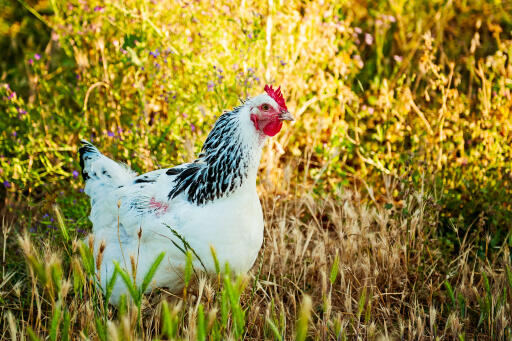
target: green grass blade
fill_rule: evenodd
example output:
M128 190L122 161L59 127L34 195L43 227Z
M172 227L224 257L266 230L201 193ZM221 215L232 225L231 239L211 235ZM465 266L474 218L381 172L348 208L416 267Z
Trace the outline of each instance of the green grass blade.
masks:
M174 229L168 225L166 225L173 234L182 242L183 246L183 248L179 246L171 239L171 240L175 246L176 246L185 254L188 250L192 251L193 255L197 258L203 268L203 269L206 273L207 271L206 267L199 256L183 236L178 232Z
M164 258L165 254L165 252L161 252L157 257L151 266L144 278L141 287L141 292L144 293L151 282L159 266Z
M43 286L46 285L48 279L43 265L35 256L31 255L27 255L27 260L29 264L35 273L37 277Z
M266 322L270 328L271 331L273 332L274 336L276 339L281 341L284 340L283 336L281 335L279 330L277 326L268 318L267 317Z
M54 205L53 208L57 219L58 225L62 235L63 236L66 243L68 243L70 239L69 234L65 225L60 208L56 205Z
M214 263L216 274L219 275L220 273L220 266L216 252L214 247L212 246L214 245L210 245L210 249Z
M107 303L108 303L112 294L113 289L118 276L118 271L116 267L114 270L114 272L111 277L108 281L106 287L105 298Z
M187 251L186 254L186 262L184 272L184 277L185 287L188 287L192 272L193 267L192 258L192 253L189 251Z
M96 330L98 336L101 341L107 341L107 331L106 327L103 322L100 318L96 318L95 322Z
M296 341L304 341L307 336L308 325L311 314L312 302L309 296L305 295L301 306L299 314L299 318L296 325Z
M30 326L27 325L27 332L31 341L41 341L41 340L35 333Z
M95 262L94 257L92 253L92 250L89 249L88 245L81 241L79 246L79 250L87 275L92 276L94 276L95 272Z
M228 319L229 315L229 300L228 295L225 288L223 288L221 292L221 325L226 327Z
M125 294L122 294L120 297L119 301L118 310L118 316L123 316L127 313L128 309L128 305L127 298Z
M49 338L50 341L56 341L57 339L58 332L58 328L61 316L61 306L60 302L58 302L55 307L54 312L52 316L50 327Z
M50 272L53 284L57 291L57 294L60 294L60 290L62 285L62 277L63 275L61 266L57 263L55 263L51 265Z
M138 304L141 295L140 294L132 280L131 276L118 265L120 264L116 261L114 261L114 264L117 271L123 280L133 300Z
M462 318L465 318L466 316L466 301L463 295L459 293L457 297L458 298L458 302L461 315Z
M333 285L337 277L339 269L339 257L337 252L335 258L335 259L333 264L331 268L330 274L330 278L331 285Z
M68 310L66 308L64 311L62 323L61 332L61 341L68 341L69 339L70 318L70 314Z
M162 305L162 333L166 335L168 339L174 339L176 335L177 327L177 322L171 315L167 301L164 301Z
M365 286L362 291L361 296L358 302L357 318L359 321L362 312L364 308L364 306L366 302L366 286Z
M487 276L485 272L482 272L482 274L484 281L484 287L486 291L487 297L490 298L492 297L492 295L489 281Z
M444 283L446 290L447 288L448 295L451 301L451 304L452 308L455 307L456 303L454 292L450 283L446 280Z
M197 319L197 340L201 341L205 341L206 339L206 327L204 313L204 309L202 304L199 304L198 308Z
M52 28L52 25L32 7L22 0L18 0L19 3L24 7L32 14L38 19L50 28Z

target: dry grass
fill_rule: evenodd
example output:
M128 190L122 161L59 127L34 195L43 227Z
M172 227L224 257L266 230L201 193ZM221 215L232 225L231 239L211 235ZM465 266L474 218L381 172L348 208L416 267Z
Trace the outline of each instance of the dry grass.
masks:
M123 0L100 4L94 0L66 2L35 0L0 13L0 27L10 27L3 19L28 10L34 17L21 16L8 35L12 51L44 36L37 27L26 33L22 28L35 19L44 23L49 41L44 49L26 51L0 72L0 215L2 219L0 298L0 339L47 340L216 339L460 339L512 339L512 228L512 162L512 20L509 2L477 0L429 1L242 1L242 6L226 1L179 1L172 7L165 1ZM242 278L219 276L193 278L186 295L174 296L163 289L116 309L107 305L95 285L95 260L80 239L91 227L87 217L89 208L79 174L75 148L79 138L93 139L105 154L142 172L190 161L221 111L237 104L240 98L256 94L267 83L281 85L297 122L271 140L262 157L259 185L266 223L264 246L251 273Z
M436 244L437 209L431 194L413 190L403 183L387 177L384 182L388 193L398 190L404 195L400 207L362 203L359 192L347 190L319 201L302 189L296 196L281 196L266 191L262 200L267 223L264 246L254 268L248 276L219 284L217 277L205 278L201 276L190 288L187 299L169 294L165 289L144 298L140 326L135 305L124 311L105 306L87 273L77 240L68 248L57 251L48 240L36 248L27 236L18 237L9 231L10 225L4 223L4 235L11 233L11 238L17 238L29 265L27 275L10 277L4 274L1 286L3 304L1 308L4 330L2 339L26 339L29 326L37 335L56 335L57 339L63 339L62 330L68 327L70 339L106 339L117 340L165 338L165 324L174 321L177 338L202 339L201 329L211 334L211 339L239 338L259 340L273 338L291 339L307 326L307 336L313 339L404 339L408 340L484 338L497 339L510 338L512 274L508 246L496 251L493 264L475 257L471 241L462 240L458 257L452 260L442 258ZM239 307L243 313L243 328L237 332L235 305L225 314L222 305L227 283L241 292ZM169 317L162 318L162 302L169 302Z

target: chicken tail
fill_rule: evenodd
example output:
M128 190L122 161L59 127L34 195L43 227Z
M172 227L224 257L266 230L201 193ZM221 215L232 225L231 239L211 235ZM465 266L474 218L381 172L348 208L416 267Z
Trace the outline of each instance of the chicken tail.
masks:
M82 176L86 184L85 191L89 196L100 187L118 187L127 184L135 178L136 174L127 166L114 161L102 154L96 147L86 140L81 140L82 145L79 149L80 161L80 165L82 169Z

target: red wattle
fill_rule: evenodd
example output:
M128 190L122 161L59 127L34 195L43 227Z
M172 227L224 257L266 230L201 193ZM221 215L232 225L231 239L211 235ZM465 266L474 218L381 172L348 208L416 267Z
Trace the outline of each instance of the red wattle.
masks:
M278 119L270 121L267 125L265 125L262 130L265 134L271 137L275 135L281 130L282 126L282 121L281 121Z

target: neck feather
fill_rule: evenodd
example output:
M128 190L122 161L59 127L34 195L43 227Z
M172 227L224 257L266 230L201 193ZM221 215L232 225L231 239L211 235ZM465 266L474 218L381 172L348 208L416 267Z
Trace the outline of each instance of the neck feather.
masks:
M205 142L198 158L192 163L187 165L175 178L175 185L169 194L169 200L184 192L188 201L201 205L226 196L234 192L245 184L255 183L264 139L256 132L250 131L250 122L243 122L242 118L249 115L240 115L242 110L247 110L244 106L240 106L220 116Z

